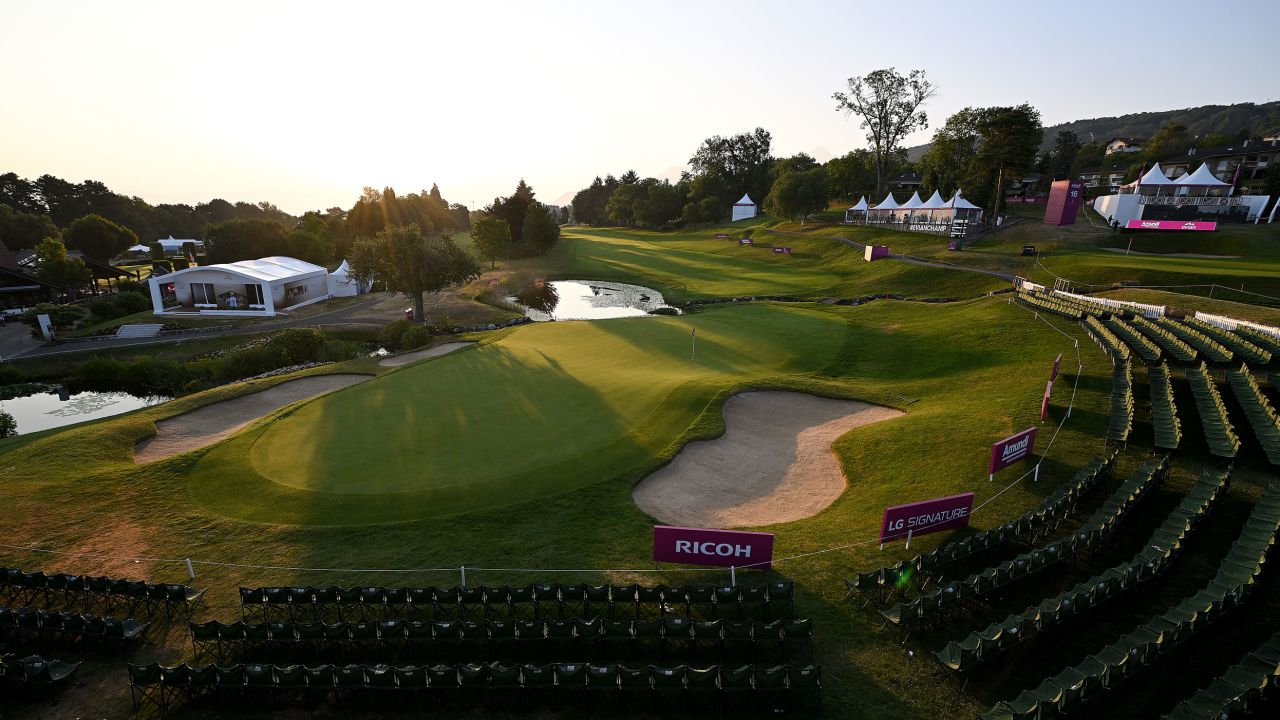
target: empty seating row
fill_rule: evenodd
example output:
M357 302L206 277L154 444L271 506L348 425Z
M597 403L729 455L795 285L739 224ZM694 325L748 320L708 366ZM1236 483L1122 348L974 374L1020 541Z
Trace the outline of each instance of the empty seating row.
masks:
M1280 354L1280 336L1275 335L1242 325L1238 325L1234 332L1245 340L1254 344L1266 350L1274 355Z
M1078 321L1086 314L1079 309L1070 304L1059 301L1047 295L1027 292L1018 292L1016 296L1018 301L1031 309L1051 313Z
M1274 699L1280 687L1280 640L1280 634L1276 634L1232 666L1208 686L1177 705L1171 713L1166 716L1166 720L1229 720L1246 716L1260 701Z
M1235 352L1194 326L1166 318L1161 317L1151 320L1152 324L1156 325L1168 331L1203 355L1208 361L1216 363L1229 363L1235 358Z
M947 564L1007 542L1030 540L1052 531L1073 512L1079 500L1095 487L1099 481L1112 477L1117 453L1113 450L1104 458L1094 458L1075 474L1071 480L1058 487L1041 506L1027 512L1019 518L989 530L979 532L896 564L857 574L856 580L844 580L848 597L855 593L861 594L869 601L874 599L883 604L907 583L902 581L914 575L929 576Z
M525 586L417 587L283 587L239 588L244 618L318 620L334 616L340 619L364 619L384 617L403 617L413 619L474 619L495 618L561 619L579 617L637 618L682 615L689 618L790 617L793 611L794 588L792 582L778 582L760 586L737 586L683 585L679 586L530 584Z
M1169 329L1140 316L1134 316L1127 321L1136 330L1154 342L1169 356L1180 362L1190 363L1195 361L1198 356L1197 350L1176 335Z
M263 652L287 656L366 652L440 656L481 655L504 659L523 659L534 655L610 659L628 655L746 657L772 653L787 659L797 652L811 652L812 626L808 619L733 622L671 618L649 621L594 619L563 620L421 621L387 620L369 622L303 623L273 621L259 624L210 622L189 624L197 657L240 658Z
M47 660L37 655L21 658L13 654L4 654L0 660L0 702L13 698L48 692L71 681L80 664L55 660Z
M1154 363L1160 360L1162 352L1159 346L1153 342L1129 324L1118 318L1113 317L1103 321L1106 328L1110 330L1126 344L1132 352L1147 363Z
M957 641L948 642L942 649L934 653L944 668L961 673L967 672L1009 646L1019 643L1036 633L1048 630L1162 574L1178 556L1187 537L1199 525L1226 490L1230 476L1229 472L1205 472L1187 493L1179 505L1152 534L1146 545L1129 560L1105 571L1056 596L1042 601Z
M1157 365L1148 365L1148 374L1150 385L1152 421L1154 436L1154 446L1159 449L1174 450L1178 448L1182 435L1181 425L1177 413L1168 366L1163 361Z
M1115 643L1077 665L1045 679L1037 687L1025 691L1013 700L998 703L982 717L992 719L1037 717L1070 713L1082 702L1092 698L1103 688L1117 685L1127 677L1138 672L1181 644L1188 637L1232 610L1252 593L1280 527L1280 486L1270 486L1255 505L1239 536L1219 566L1215 577L1199 592L1185 599L1173 608L1122 637Z
M1084 317L1084 326L1087 333L1107 354L1114 361L1128 361L1131 354L1129 347L1124 343L1094 315Z
M952 582L914 600L897 604L881 612L887 623L907 627L920 623L933 623L960 609L962 603L989 595L1045 570L1058 562L1094 548L1113 533L1135 504L1169 475L1169 456L1148 460L1116 490L1103 506L1070 537L1033 550L959 581Z
M1134 411L1133 383L1131 365L1127 360L1115 364L1113 368L1113 379L1111 393L1111 406L1106 437L1108 441L1123 443L1127 441L1132 431Z
M1246 365L1242 365L1240 369L1227 371L1227 379L1268 459L1274 465L1280 465L1280 417L1262 392Z
M1223 458L1234 458L1241 444L1230 421L1228 413L1216 386L1208 371L1207 366L1202 362L1199 366L1187 369L1186 376L1194 397L1208 446L1211 454Z
M1264 348L1234 332L1223 329L1192 317L1184 319L1188 326L1197 330L1228 348L1235 354L1237 360L1250 364L1261 365L1266 365L1270 363L1273 355L1271 351Z
M520 700L523 704L589 700L607 702L625 696L628 708L659 695L673 701L740 704L742 709L758 708L770 712L784 711L795 699L821 702L821 670L819 666L729 667L715 665L706 667L598 664L569 663L543 664L474 664L419 666L357 665L282 666L251 663L226 666L192 666L128 665L134 707L150 702L164 710L182 700L190 701L203 695L223 695L242 701L269 696L275 700L302 699L309 704L327 697L353 696L374 699L387 695L408 695L416 702L430 701L460 709L480 705L490 705L499 700Z
M194 606L201 604L205 590L179 584L157 584L98 576L88 576L64 574L46 574L42 572L27 572L14 568L0 568L0 597L6 598L10 603L24 605L41 602L47 605L61 604L66 607L79 607L88 610L100 607L104 613L113 609L148 613L163 611L167 616L178 612L189 616Z
M59 640L64 642L95 641L116 644L142 640L150 623L128 619L120 619L68 612L44 610L30 607L16 608L0 607L0 634L29 639Z

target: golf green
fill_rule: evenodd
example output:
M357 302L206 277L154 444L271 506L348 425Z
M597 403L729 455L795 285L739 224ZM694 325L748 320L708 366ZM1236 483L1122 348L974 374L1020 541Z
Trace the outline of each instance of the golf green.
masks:
M685 430L720 390L761 379L813 373L832 363L845 340L846 318L813 305L756 304L728 306L688 317L652 317L594 322L567 322L524 326L493 343L405 368L307 404L209 452L193 469L190 487L199 501L234 517L275 518L281 507L245 490L245 482L290 506L313 509L346 504L370 509L355 515L396 518L468 511L560 492L617 475L652 458Z

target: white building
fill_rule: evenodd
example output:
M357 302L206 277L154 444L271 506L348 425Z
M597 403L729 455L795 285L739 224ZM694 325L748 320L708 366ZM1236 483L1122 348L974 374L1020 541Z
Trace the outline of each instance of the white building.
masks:
M149 282L154 314L189 314L235 316L274 316L278 311L291 309L328 299L331 295L329 274L323 267L293 258L276 256L259 259L187 268L151 278Z
M738 202L733 205L732 210L731 220L735 222L740 220L754 218L758 213L758 209L756 204L749 196L749 194L745 194Z
M1203 162L1195 172L1184 174L1174 181L1166 175L1159 163L1155 164L1136 181L1123 186L1118 194L1099 196L1094 200L1093 209L1108 222L1118 222L1122 227L1136 221L1147 221L1151 224L1162 222L1249 222L1257 220L1269 197L1264 195L1232 195L1232 184L1218 179Z

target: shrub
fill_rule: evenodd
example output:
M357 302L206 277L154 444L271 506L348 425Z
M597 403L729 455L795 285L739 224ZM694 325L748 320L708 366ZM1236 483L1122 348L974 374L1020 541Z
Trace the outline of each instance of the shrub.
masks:
M385 326L380 337L380 341L384 347L390 350L396 350L400 349L403 336L408 329L414 327L414 323L405 319L400 319L392 322Z
M330 339L325 342L318 354L317 360L323 362L341 362L361 356L367 352L361 344L355 341L338 339Z
M264 348L270 353L278 357L280 361L280 366L284 366L314 361L317 357L326 339L322 331L317 328L289 328L274 335L264 344Z
M149 291L144 283L131 279L121 279L116 282L117 293L121 293L134 292L145 296L149 295Z
M0 364L0 385L4 385L15 384L23 381L23 373L11 364Z
M113 358L94 358L82 364L77 370L77 377L87 383L118 383L123 373L123 366L121 362Z
M141 312L151 308L151 301L149 297L138 291L122 291L115 294L116 304L121 312L121 316Z
M0 438L14 437L18 434L16 420L7 412L0 409Z
M48 314L54 327L63 330L72 328L87 315L87 310L76 305L66 304L40 303L24 312L21 317L21 321L36 330L37 335L39 326L37 316L41 314Z
M105 295L92 298L85 302L85 307L89 310L92 320L96 322L101 322L113 319L124 314L117 305L115 297L110 295Z
M400 341L400 348L404 350L409 350L421 347L427 344L430 340L430 333L426 328L420 325L413 325L404 331Z

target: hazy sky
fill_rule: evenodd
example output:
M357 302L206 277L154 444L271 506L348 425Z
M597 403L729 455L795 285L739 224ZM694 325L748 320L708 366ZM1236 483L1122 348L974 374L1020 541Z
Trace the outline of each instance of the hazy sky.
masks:
M835 156L866 144L856 122L835 111L831 96L849 76L888 66L925 69L940 91L928 107L932 126L907 144L927 143L933 129L960 107L1032 102L1048 125L1073 119L1218 103L1273 100L1280 96L1280 50L1249 22L1273 15L1273 6L1263 2L1153 4L1005 2L644 2L522 3L82 2L0 0L0 53L7 70L0 92L0 167L31 178L47 172L74 181L91 178L151 202L272 201L290 212L352 204L365 184L411 193L438 183L447 200L475 205L507 192L524 176L546 203L587 185L595 175L634 169L642 175L660 175L684 164L704 137L764 127L773 134L775 155L822 149Z

